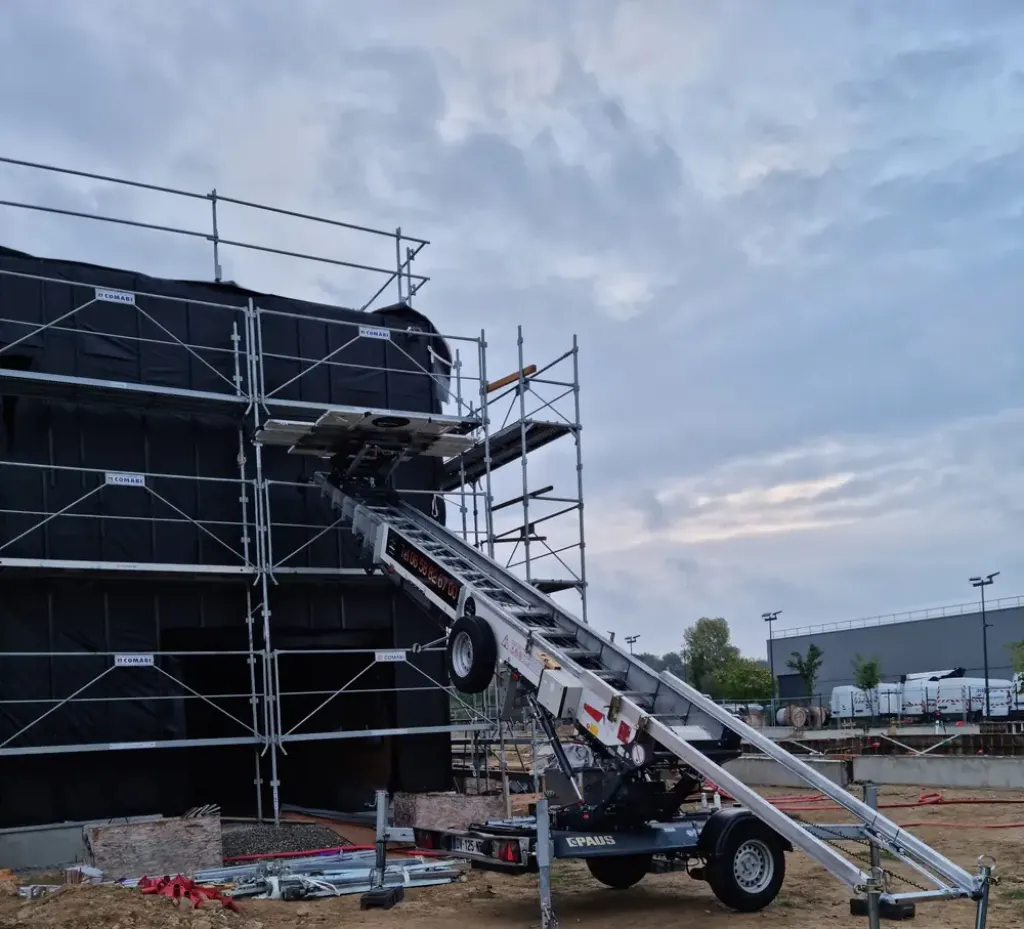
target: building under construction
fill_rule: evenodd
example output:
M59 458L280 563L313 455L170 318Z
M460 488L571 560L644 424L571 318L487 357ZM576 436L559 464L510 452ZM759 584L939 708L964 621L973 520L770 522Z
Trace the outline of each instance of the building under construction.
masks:
M267 422L313 422L334 428L372 415L377 432L362 434L353 462L387 452L394 460L388 477L403 497L489 553L503 555L540 589L585 599L576 345L547 365L528 362L520 339L518 372L488 372L485 334L462 337L441 332L411 304L427 278L413 269L426 240L309 216L298 218L383 240L396 257L392 268L227 239L217 220L226 203L272 216L284 212L218 195L161 189L165 194L209 201L210 230L179 229L62 208L61 222L111 222L211 241L215 272L211 281L159 278L107 267L0 249L0 766L0 827L181 811L215 802L227 813L275 817L286 805L363 810L377 787L414 791L451 789L453 731L468 742L499 737L487 698L471 706L450 693L443 660L443 629L380 576L367 573L355 546L311 479L321 460L261 439ZM350 309L254 291L221 279L221 261L229 249L256 251L366 274L373 297ZM562 437L575 441L575 466L563 487L531 485L526 460ZM425 451L401 427L416 418L437 423L438 443ZM52 167L7 161L10 170L57 172ZM46 205L10 201L4 209L46 211ZM78 173L97 185L129 182ZM378 435L392 429L386 450Z

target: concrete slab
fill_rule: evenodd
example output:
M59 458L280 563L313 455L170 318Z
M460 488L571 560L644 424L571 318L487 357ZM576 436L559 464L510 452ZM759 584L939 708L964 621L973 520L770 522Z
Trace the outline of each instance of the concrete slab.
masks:
M846 741L860 737L875 736L890 736L894 738L935 736L934 725L907 725L891 730L889 726L877 726L866 728L847 727L824 729L799 729L781 726L765 727L759 730L762 734L776 741L807 741L811 742L834 741ZM936 742L953 734L962 735L974 735L980 733L980 726L974 723L955 726L951 724L940 734L936 736Z
M871 781L880 785L897 785L1005 790L1024 790L1024 759L1011 757L945 756L861 756L853 759L853 779L858 782Z
M807 787L806 782L782 767L773 759L760 755L744 755L725 764L726 770L750 786L773 787ZM801 760L839 786L846 786L849 781L849 769L847 761L801 756Z

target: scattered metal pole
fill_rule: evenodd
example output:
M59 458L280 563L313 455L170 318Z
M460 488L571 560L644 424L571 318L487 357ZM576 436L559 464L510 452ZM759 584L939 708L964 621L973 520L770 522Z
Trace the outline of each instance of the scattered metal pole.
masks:
M551 860L552 862L548 800L544 796L536 802L535 811L537 826L537 836L536 853L538 868L538 879L541 913L541 929L557 929L558 921L553 909L551 897Z

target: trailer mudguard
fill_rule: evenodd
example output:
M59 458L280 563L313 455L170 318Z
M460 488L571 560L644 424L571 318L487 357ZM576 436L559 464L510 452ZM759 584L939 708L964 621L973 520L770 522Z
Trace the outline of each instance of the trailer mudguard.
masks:
M700 834L698 845L701 854L708 858L721 853L730 834L737 824L750 820L754 821L765 833L774 836L786 852L794 851L792 844L773 830L747 809L740 807L727 807L716 811L709 817Z

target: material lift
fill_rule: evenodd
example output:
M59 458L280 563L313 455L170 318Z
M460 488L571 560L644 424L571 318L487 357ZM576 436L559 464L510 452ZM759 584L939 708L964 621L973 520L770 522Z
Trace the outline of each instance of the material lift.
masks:
M992 863L980 858L978 873L970 873L669 672L657 672L387 487L396 462L413 453L449 457L470 446L473 422L451 417L344 410L326 414L317 424L270 420L257 439L330 460L331 468L314 479L360 545L365 570L382 572L441 621L447 632L447 665L451 683L464 694L481 693L498 674L506 683L506 708L524 700L551 743L557 764L575 796L562 806L539 802L536 816L484 822L461 832L417 831L418 843L470 859L474 866L507 872L544 871L551 857L583 859L597 881L617 889L632 886L650 872L685 869L695 879L706 881L720 902L737 911L758 911L773 901L783 884L787 852L798 849L819 863L853 892L852 909L866 913L872 926L881 918L906 918L920 902L965 899L978 902L976 929L984 928ZM799 822L774 806L722 765L740 755L742 742L757 749L849 813L854 823L824 826ZM593 749L598 768L578 778L558 740L556 726L570 722ZM683 812L684 804L707 778L739 803L719 809ZM922 883L909 892L895 892L880 855L899 862ZM834 843L855 841L872 848L868 866Z

